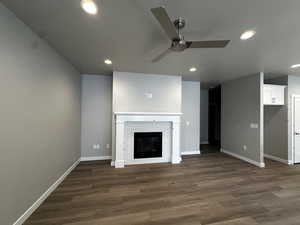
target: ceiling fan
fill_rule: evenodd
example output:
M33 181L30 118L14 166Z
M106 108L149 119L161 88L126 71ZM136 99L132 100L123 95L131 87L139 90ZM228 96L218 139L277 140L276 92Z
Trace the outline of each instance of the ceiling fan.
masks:
M158 21L172 42L171 46L165 51L153 59L152 62L158 62L168 54L172 52L181 52L189 48L222 48L226 47L230 40L221 40L199 41L186 41L182 35L180 34L180 30L184 28L186 23L184 19L183 18L179 18L172 22L166 10L162 7L157 7L159 8L152 8L151 11L154 16Z

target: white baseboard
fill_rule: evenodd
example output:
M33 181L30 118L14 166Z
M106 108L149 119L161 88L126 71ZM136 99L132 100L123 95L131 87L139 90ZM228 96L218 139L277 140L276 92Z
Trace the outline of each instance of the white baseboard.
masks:
M263 163L257 162L253 160L246 157L242 156L239 155L228 151L223 149L220 149L221 152L231 156L247 162L256 166L261 167L259 168L264 168L265 166L265 164Z
M264 154L264 157L269 159L283 163L288 165L292 165L292 162L285 159L284 159L274 156L266 154Z
M81 157L80 161L93 161L106 160L110 160L113 158L110 156L98 156L94 157Z
M186 151L181 153L181 155L197 155L201 154L200 150L196 150L198 151Z
M47 198L64 180L71 172L80 162L80 159L78 159L60 178L53 184L49 187L47 191L43 193L35 203L28 209L26 211L13 225L22 225L32 214Z
M209 144L209 141L201 141L200 144Z
M111 162L111 166L114 167L115 165L115 161L113 159Z
M125 166L125 160L115 160L114 163L115 168L124 168Z

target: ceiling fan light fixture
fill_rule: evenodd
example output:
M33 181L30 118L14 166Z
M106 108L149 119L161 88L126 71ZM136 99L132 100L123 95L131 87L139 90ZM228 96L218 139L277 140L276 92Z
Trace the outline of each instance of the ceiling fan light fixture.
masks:
M299 68L300 66L300 64L295 64L290 67L292 69Z
M98 12L98 7L96 3L92 0L81 0L81 6L85 12L92 15L96 15Z
M192 67L188 70L191 72L196 72L197 70L197 68L196 67Z
M112 61L110 59L106 59L104 62L105 64L110 65L112 64Z
M247 30L249 31L245 31L240 37L241 40L246 40L250 39L255 36L256 32L257 31L251 30Z

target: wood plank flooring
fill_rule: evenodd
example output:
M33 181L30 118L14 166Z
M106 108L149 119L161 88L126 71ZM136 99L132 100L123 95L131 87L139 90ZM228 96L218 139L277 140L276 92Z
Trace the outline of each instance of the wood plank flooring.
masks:
M202 156L191 156L185 157L183 163L179 165L163 164L130 166L123 169L115 169L110 167L109 162L98 162L80 163L77 167L58 188L38 209L27 221L25 225L165 225L169 224L180 225L256 225L260 224L269 225L293 225L300 224L300 166L290 166L268 160L265 169L261 169L236 159L232 158L221 153L215 153Z

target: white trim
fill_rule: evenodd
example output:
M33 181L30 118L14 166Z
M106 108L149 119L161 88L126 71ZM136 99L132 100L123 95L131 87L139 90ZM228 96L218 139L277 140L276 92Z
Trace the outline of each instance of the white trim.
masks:
M201 154L200 150L196 150L198 151L189 151L181 152L181 155L200 155Z
M106 160L110 160L113 158L110 156L97 156L93 157L81 157L80 161L95 161Z
M231 156L247 162L256 166L261 167L259 168L263 168L265 167L265 163L260 163L246 157L242 156L239 155L228 151L223 149L220 149L221 152Z
M177 115L183 115L183 113L179 113L163 112L114 112L115 115L172 115L170 116Z
M62 176L58 178L58 180L49 187L39 198L36 202L34 202L32 206L26 210L24 214L20 217L19 218L13 225L22 225L32 214L47 198L64 180L72 171L80 162L80 159L78 159Z
M125 166L125 161L123 160L115 160L113 163L113 164L115 167L116 168L124 168Z
M291 165L292 162L285 159L280 158L272 155L264 154L264 157L272 160L280 162L286 164Z
M135 165L150 164L166 163L169 163L162 159L148 158L146 159L138 160L127 162L126 161L126 165Z
M291 121L292 121L291 125L292 133L291 132L292 140L292 144L291 142L292 146L292 164L296 163L295 162L295 150L294 135L295 132L294 127L295 127L294 122L294 118L295 120L294 116L295 112L294 113L295 107L295 98L300 98L300 95L292 95L291 110L292 116Z
M209 144L209 141L201 141L200 144L207 145L205 144Z
M171 162L171 145L172 141L171 136L171 125L169 122L165 123L140 122L138 123L130 123L126 124L125 129L125 134L124 142L125 140L124 159L126 165L143 164L163 163ZM134 158L134 140L135 140L134 136L136 132L158 132L162 134L162 142L161 154L159 157L143 158Z

